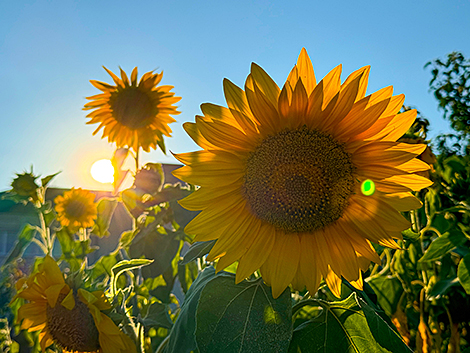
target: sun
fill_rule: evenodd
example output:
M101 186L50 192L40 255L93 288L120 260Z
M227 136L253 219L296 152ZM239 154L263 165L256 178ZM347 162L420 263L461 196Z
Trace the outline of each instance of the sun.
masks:
M92 166L90 171L93 178L94 179L99 182L104 183L112 183L114 180L114 168L110 160L106 159L102 159L95 162Z

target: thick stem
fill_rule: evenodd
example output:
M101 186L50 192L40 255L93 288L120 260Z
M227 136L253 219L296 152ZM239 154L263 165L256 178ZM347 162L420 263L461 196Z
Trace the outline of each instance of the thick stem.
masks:
M43 244L44 244L47 250L47 255L51 254L53 245L50 238L50 231L46 224L44 216L44 215L41 210L39 213L40 227L40 232L39 232L43 240Z

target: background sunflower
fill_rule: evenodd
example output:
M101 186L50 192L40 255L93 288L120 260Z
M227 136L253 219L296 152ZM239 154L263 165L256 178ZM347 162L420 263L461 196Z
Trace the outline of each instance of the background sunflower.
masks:
M176 115L180 113L173 104L179 101L182 97L175 97L171 90L174 86L158 86L164 73L146 72L137 83L137 67L132 71L130 80L121 68L121 79L105 67L105 69L112 77L116 85L114 86L94 80L89 81L97 88L104 92L87 98L92 101L84 105L84 110L97 109L87 115L90 119L87 124L100 124L93 134L95 134L103 127L103 138L107 136L110 143L116 142L117 147L126 147L133 148L135 152L141 147L147 152L159 146L165 154L165 148L163 140L163 135L171 137L171 130L167 124L177 121L169 115Z
M54 200L58 220L63 226L75 229L83 227L84 228L90 227L94 225L94 221L97 217L97 206L94 201L95 195L89 191L85 190L73 188L69 191L64 192L63 196L57 196Z

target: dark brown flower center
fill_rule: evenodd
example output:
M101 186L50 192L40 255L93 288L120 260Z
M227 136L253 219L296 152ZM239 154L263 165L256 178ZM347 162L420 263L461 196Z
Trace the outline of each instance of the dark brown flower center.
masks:
M69 201L65 208L65 211L69 218L73 218L78 219L82 218L86 213L87 206L84 201L78 200L73 200Z
M61 293L56 304L53 308L48 305L47 310L47 329L55 342L59 346L70 351L89 352L95 352L100 348L99 341L99 333L96 327L92 316L87 306L79 299L77 295L74 295L75 305L73 309L69 310L60 304L66 295Z
M138 87L130 86L113 94L110 101L111 108L113 111L113 116L117 121L131 129L138 129L147 126L154 114L154 105L149 94L139 89Z
M353 175L354 169L350 156L344 149L343 145L335 140L329 135L304 127L294 130L285 130L273 136L267 136L248 158L244 180L243 191L252 212L259 218L271 224L288 232L306 232L320 229L340 218L348 203L348 199L353 191L354 179Z

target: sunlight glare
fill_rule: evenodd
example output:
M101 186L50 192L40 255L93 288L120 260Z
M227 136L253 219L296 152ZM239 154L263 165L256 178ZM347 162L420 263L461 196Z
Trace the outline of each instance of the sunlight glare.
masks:
M91 169L91 174L94 179L99 182L104 183L112 183L114 180L114 169L112 164L110 160L108 159L97 160L92 166Z

